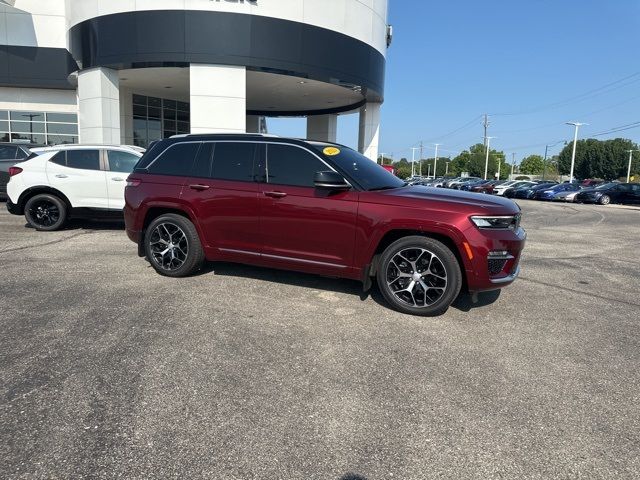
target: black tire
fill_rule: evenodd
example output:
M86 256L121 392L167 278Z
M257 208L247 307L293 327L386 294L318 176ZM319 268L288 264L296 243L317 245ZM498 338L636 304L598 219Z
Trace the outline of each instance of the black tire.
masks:
M611 204L611 199L609 195L603 195L598 199L598 203L601 205L608 205L610 202Z
M403 313L422 316L436 316L444 313L458 296L462 285L462 273L455 254L445 245L437 240L421 236L407 236L396 241L386 248L379 259L376 276L379 288L385 299L394 309ZM416 274L420 275L419 279L410 276ZM413 284L410 294L406 291ZM429 262L425 270L425 263Z
M146 230L144 238L144 249L147 259L156 271L162 275L172 277L183 277L191 275L200 269L205 259L203 248L196 229L190 220L178 214L165 214L153 220Z
M26 219L30 226L40 231L53 231L61 229L65 224L67 219L68 211L66 203L56 195L50 194L39 194L32 197L26 202L24 210Z

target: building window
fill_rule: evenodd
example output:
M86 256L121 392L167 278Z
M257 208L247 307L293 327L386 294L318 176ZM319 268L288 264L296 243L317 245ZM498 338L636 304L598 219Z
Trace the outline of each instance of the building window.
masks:
M78 119L76 114L23 111L10 111L0 110L0 142L29 143L41 145L52 145L74 143L78 143Z
M188 103L165 99L133 94L133 141L134 145L147 148L151 142L179 134L190 134L190 116Z

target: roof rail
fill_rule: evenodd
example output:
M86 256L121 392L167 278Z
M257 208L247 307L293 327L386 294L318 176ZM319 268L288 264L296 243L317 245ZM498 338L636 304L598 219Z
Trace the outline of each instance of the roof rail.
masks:
M168 138L183 138L197 136L222 135L234 135L243 136L241 135L249 136L272 137L279 137L278 135L265 133L260 133L238 132L212 132L210 133L180 134L174 135Z

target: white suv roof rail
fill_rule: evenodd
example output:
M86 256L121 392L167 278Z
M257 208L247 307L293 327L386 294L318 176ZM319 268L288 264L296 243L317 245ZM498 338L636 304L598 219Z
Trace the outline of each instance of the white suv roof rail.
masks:
M222 135L236 135L240 136L243 135L250 136L273 137L279 137L279 135L264 133L259 133L237 132L213 132L211 133L184 134L174 135L168 138L184 138L194 136Z

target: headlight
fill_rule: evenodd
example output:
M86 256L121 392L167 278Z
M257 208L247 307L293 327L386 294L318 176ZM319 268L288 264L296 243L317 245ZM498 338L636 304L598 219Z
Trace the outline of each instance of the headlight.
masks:
M510 216L474 216L470 217L471 221L480 229L488 229L507 230L505 229L515 230L519 227L520 219L520 214L516 215Z

